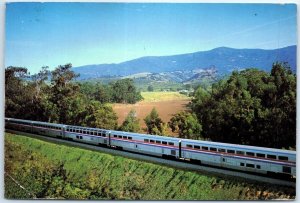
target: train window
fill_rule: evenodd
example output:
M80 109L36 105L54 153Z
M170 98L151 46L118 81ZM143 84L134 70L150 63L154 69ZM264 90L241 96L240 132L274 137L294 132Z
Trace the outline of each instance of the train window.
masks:
M227 150L227 153L235 154L235 150Z
M276 159L276 155L267 155L267 158L274 159Z
M200 149L200 146L194 145L194 149Z
M240 163L240 166L244 166L244 163Z
M202 146L203 151L204 150L208 150L208 147Z
M149 142L149 139L144 139L144 142Z
M213 147L210 147L210 151L217 151L217 149Z
M162 144L167 145L167 142L166 141L162 141Z
M219 152L225 152L227 150L223 149L218 149Z
M278 156L278 159L281 160L288 160L288 157L282 156Z
M81 137L80 135L80 139L83 139L82 135Z
M119 134L118 138L122 138L121 134L120 136Z
M253 168L254 168L254 164L246 164L246 167Z
M114 135L115 138L117 138L117 135Z
M282 171L283 173L287 173L291 174L291 167L289 167L283 166Z
M193 146L188 144L185 146L188 148L193 148Z
M246 155L250 156L254 156L256 155L252 152L246 152Z
M123 139L127 139L127 136L123 136Z
M236 153L240 155L244 155L244 152L242 151L236 151Z
M79 139L79 136L76 136L77 139Z
M260 165L256 165L256 166L257 169L261 169L261 166Z
M161 141L156 140L156 142L157 144L161 144Z
M256 156L259 157L265 158L265 154L257 153L256 152Z
M172 145L173 147L174 143L172 142L168 142L168 145Z
M106 137L106 135L103 131L102 136L102 137Z
M150 140L150 143L154 143L155 141L154 140Z
M129 140L132 140L132 137L128 137Z

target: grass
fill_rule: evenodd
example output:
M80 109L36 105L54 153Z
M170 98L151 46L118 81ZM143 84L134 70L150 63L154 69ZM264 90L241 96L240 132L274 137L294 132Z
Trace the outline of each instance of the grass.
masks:
M179 100L184 100L191 99L185 95L181 94L178 92L141 92L141 94L144 99L143 101L148 102L164 101Z
M125 158L74 147L49 143L41 140L5 133L5 171L13 177L21 184L32 194L39 198L75 199L138 200L249 200L283 198L295 199L295 189L291 188L277 188L271 185L260 185L252 183L242 183L238 180L225 179L177 169L150 163ZM27 194L19 190L15 192L16 188L13 182L5 181L5 197L10 199L19 198L29 198Z

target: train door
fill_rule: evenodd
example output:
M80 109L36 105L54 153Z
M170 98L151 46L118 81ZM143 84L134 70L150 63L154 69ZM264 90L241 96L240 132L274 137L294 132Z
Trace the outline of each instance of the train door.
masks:
M181 144L181 140L179 140L179 158L183 157L182 156Z
M227 161L225 157L224 158L223 153L220 157L220 165L222 166L226 166L226 161Z
M111 146L111 132L109 130L106 135L108 138L108 146Z

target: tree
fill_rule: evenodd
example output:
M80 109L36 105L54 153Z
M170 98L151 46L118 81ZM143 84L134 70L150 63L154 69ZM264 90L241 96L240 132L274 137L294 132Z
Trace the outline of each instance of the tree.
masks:
M154 108L153 108L149 115L148 114L144 120L147 127L147 132L150 134L160 135L164 134L164 125L165 125L161 118L160 118L156 109Z
M141 94L137 91L133 81L133 80L128 78L126 79L119 80L111 84L113 95L113 101L119 103L132 103L130 104L136 103L136 102L141 100L142 98Z
M131 110L128 114L124 121L120 127L120 130L128 132L138 132L140 129L139 120L136 116L136 112L135 110Z
M151 85L149 85L147 89L149 92L153 92L154 90L153 86Z
M20 118L24 118L23 110L26 109L26 105L28 102L32 100L32 95L27 93L28 92L26 88L26 83L23 79L27 78L29 75L27 71L27 68L21 67L15 67L11 66L5 69L5 116L8 117Z
M117 119L118 119L117 115L113 110L111 106L105 105L99 105L96 109L95 113L93 114L94 118L94 120L91 124L91 127L107 129L114 130L116 130L118 126Z
M169 127L171 128L172 132L177 132L178 130L179 136L179 137L189 139L200 139L200 135L202 130L202 127L200 123L198 122L196 114L192 113L184 112L183 111L176 114L172 117L168 123Z
M57 110L57 116L51 117L50 116L49 121L61 123L68 124L69 121L68 116L68 111L72 111L77 109L71 109L72 105L71 104L72 102L79 92L79 86L72 81L79 75L77 75L71 70L72 66L72 64L67 64L62 66L62 65L58 66L55 70L51 72L52 77L51 80L51 92L49 97L49 101L54 105L49 105L55 107L53 108ZM59 119L54 121L54 117Z

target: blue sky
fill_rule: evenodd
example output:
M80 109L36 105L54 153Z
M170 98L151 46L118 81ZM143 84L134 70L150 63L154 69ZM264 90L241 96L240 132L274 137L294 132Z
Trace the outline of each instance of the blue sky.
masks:
M297 44L296 5L290 4L194 4L188 4L120 3L8 3L6 9L6 29L5 66L18 66L27 67L32 74L38 72L42 66L49 66L51 70L60 65L71 63L75 66L106 63L118 63L144 56L159 56L188 53L207 50L222 46L237 48L251 48L274 49Z

